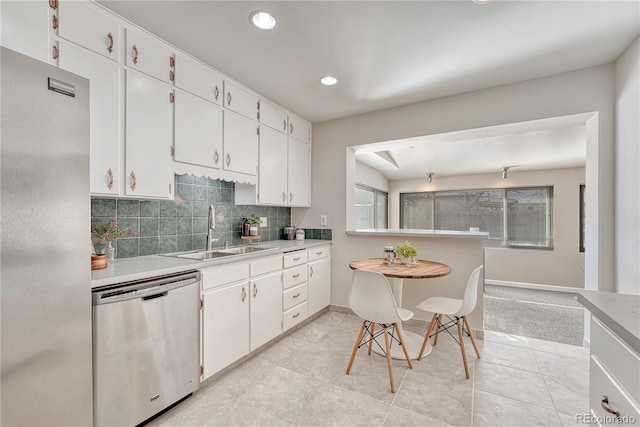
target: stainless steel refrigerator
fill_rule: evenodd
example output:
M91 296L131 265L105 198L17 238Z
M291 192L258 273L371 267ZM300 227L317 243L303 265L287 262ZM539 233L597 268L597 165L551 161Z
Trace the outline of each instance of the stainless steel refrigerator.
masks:
M1 366L0 399L0 424L4 426L34 425L87 426L92 424L92 365L90 261L89 130L89 80L1 47L0 56L0 289L0 362Z

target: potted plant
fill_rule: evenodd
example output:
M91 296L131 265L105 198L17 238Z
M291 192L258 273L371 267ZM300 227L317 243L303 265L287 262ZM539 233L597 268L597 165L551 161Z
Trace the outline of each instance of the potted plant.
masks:
M417 256L417 250L412 244L405 240L405 243L397 246L395 248L396 255L401 258L402 262L409 267L414 266L416 263L415 257Z
M93 245L100 244L104 246L101 252L107 255L108 260L113 260L115 257L115 249L112 245L112 241L124 237L138 235L130 228L121 228L116 220L110 220L103 224L91 226L91 237Z
M254 213L253 213L249 216L248 220L250 227L250 235L254 236L258 235L258 228L260 224L260 218Z

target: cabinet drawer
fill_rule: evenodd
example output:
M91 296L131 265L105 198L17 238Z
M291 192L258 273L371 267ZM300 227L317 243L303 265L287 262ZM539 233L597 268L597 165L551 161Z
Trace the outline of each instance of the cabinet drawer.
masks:
M307 251L297 251L283 255L283 268L287 268L303 264L307 262Z
M276 256L261 258L254 260L250 262L250 275L253 277L271 272L279 271L282 267L281 256L277 254Z
M284 276L283 281L283 288L286 289L297 284L303 283L307 281L307 268L306 264L288 269L283 272Z
M307 284L303 284L287 290L283 294L283 310L287 310L296 305L307 300Z
M591 410L598 418L599 424L606 425L635 424L640 418L640 411L636 403L634 403L626 392L622 390L614 378L609 375L607 371L597 358L592 355L590 362L590 379L589 402ZM616 416L604 411L603 404L620 413L620 420L617 420ZM604 395L608 398L608 403L602 403ZM632 423L632 416L635 421Z
M249 277L249 264L245 262L240 262L238 263L232 263L200 270L202 274L202 285L204 290L225 284L245 280Z
M326 245L322 246L311 248L307 250L308 256L308 261L312 261L318 259L328 257L330 254L330 247L329 245Z
M307 303L305 302L283 313L283 329L286 330L294 326L307 318Z
M591 354L597 357L615 379L633 396L640 396L640 356L598 320L592 316L591 321Z

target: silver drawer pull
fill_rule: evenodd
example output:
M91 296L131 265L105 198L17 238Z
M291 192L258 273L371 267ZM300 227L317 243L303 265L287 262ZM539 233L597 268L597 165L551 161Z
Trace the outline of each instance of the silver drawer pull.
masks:
M300 295L300 293L296 293L298 294L292 296L293 299L295 299L299 297Z
M298 316L299 318L300 312L297 313L291 317L294 319L296 319Z
M299 261L300 259L300 257L297 257L293 258L293 261Z
M320 256L321 254L322 256L323 251L318 251L320 252L316 252L316 255Z
M293 278L297 278L301 275L299 273L292 276Z

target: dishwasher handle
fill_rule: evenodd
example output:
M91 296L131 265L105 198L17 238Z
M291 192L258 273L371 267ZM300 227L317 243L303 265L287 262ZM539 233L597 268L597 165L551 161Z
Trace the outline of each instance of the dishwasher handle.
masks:
M144 302L145 301L151 300L167 296L168 295L168 291L166 291L164 292L159 293L149 296L145 296L141 298Z
M200 279L200 272L185 274L170 277L154 278L137 282L126 284L103 290L92 292L92 302L94 306L99 305L118 302L133 299L149 300L165 296L173 290L181 287L199 283Z

